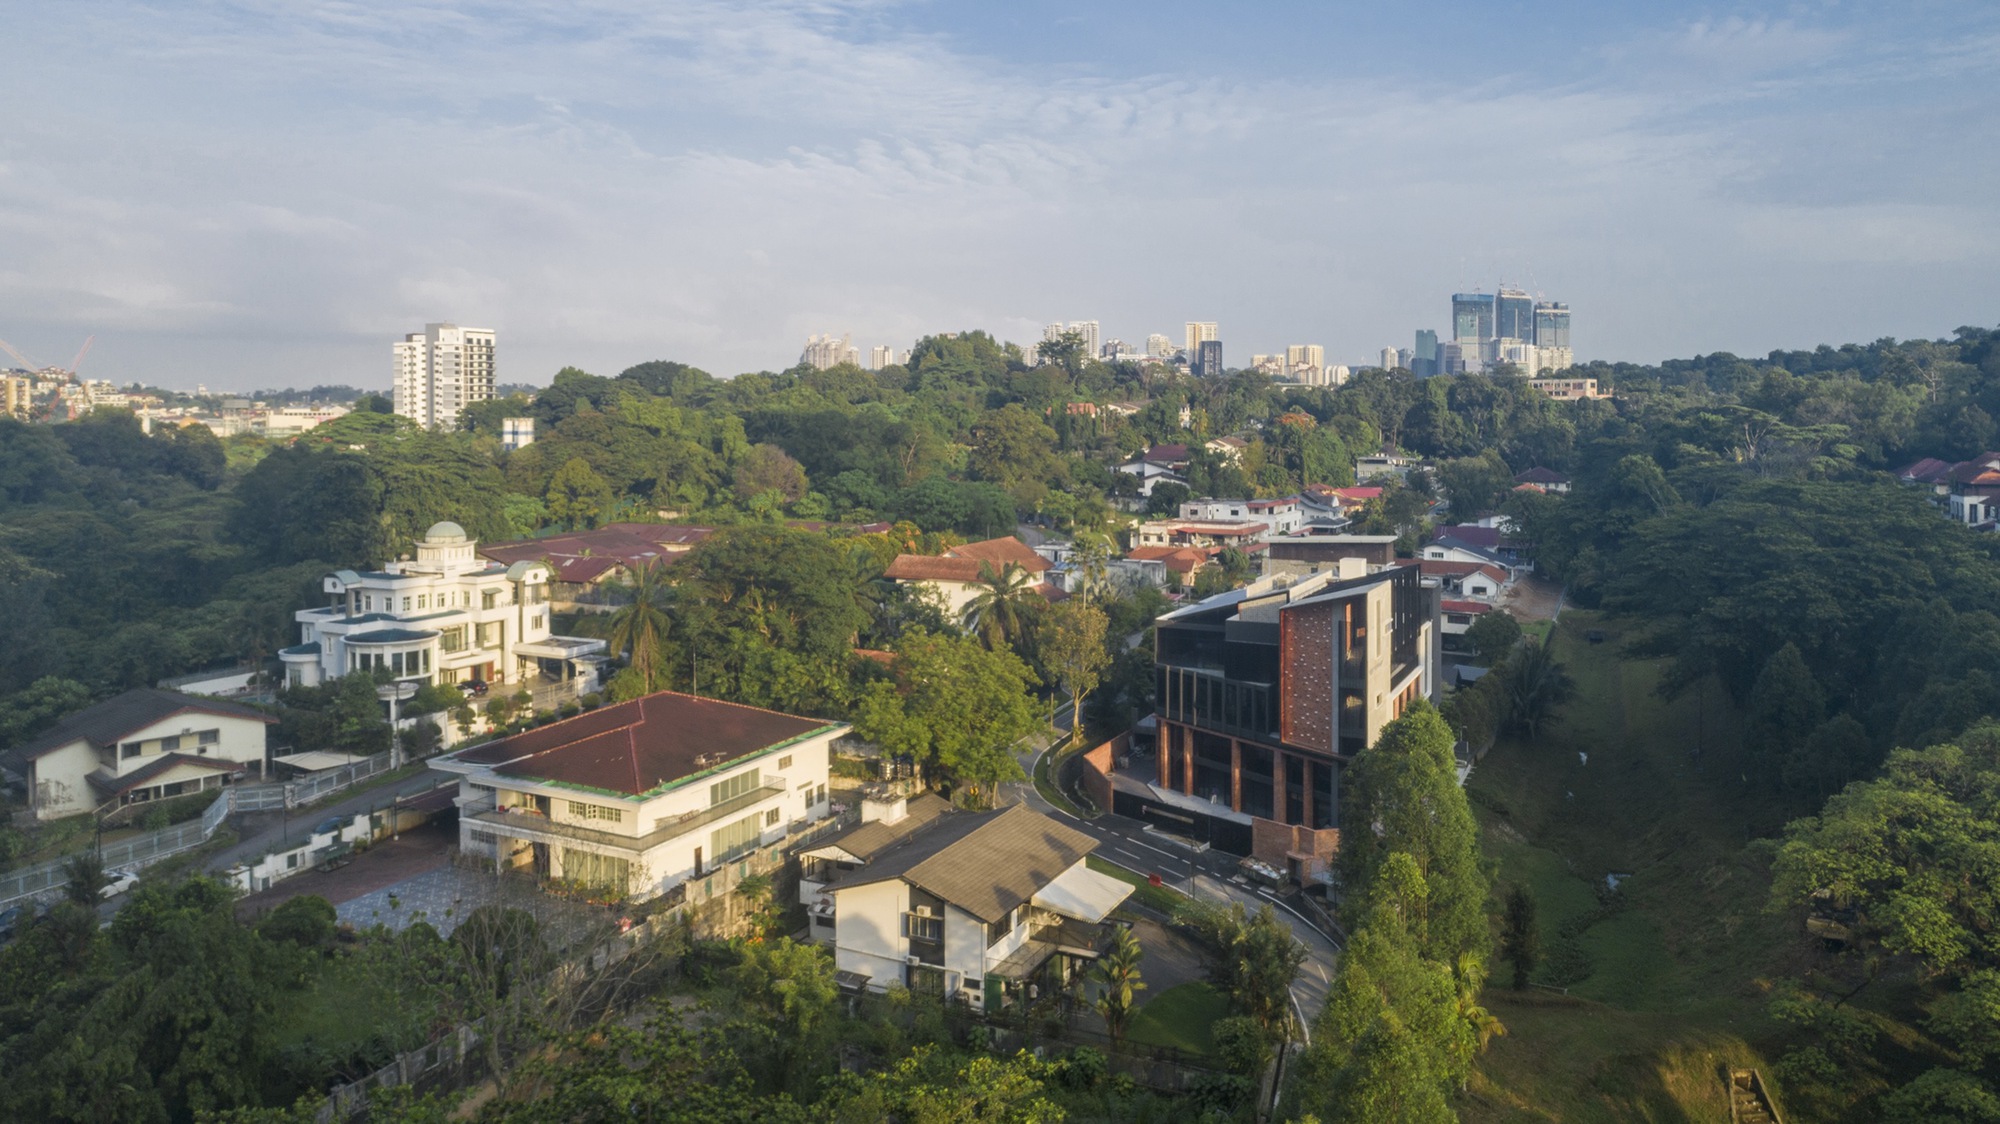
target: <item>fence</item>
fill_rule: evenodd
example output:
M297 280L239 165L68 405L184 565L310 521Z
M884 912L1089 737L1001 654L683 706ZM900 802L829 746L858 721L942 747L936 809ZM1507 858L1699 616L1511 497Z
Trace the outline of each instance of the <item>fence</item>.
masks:
M354 785L389 768L390 755L384 754L296 781L266 785L226 787L199 819L102 845L101 859L106 869L136 869L200 845L210 839L226 818L233 813L296 808ZM0 874L0 908L21 899L60 891L69 881L65 871L67 857Z

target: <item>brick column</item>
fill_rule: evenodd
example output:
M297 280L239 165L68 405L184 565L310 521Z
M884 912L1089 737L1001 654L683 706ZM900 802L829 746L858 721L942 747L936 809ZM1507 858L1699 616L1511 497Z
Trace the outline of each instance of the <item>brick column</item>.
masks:
M1314 822L1314 807L1313 760L1308 757L1301 757L1303 790L1302 823L1310 830Z
M1242 750L1240 741L1231 738L1231 807L1233 812L1242 812Z

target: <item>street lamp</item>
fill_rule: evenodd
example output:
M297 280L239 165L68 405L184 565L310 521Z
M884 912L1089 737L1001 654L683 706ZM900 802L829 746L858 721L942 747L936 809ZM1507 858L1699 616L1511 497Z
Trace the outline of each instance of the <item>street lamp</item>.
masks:
M402 765L400 750L399 704L415 695L420 687L415 681L397 681L375 688L378 698L388 702L392 729L391 754L391 771Z

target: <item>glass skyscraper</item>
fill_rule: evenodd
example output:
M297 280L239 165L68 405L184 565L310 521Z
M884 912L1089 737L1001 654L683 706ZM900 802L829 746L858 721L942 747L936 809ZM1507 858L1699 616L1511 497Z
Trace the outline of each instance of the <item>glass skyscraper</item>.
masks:
M1542 302L1535 305L1533 342L1540 348L1570 348L1570 312L1566 303L1556 302Z
M1530 295L1521 290L1502 287L1495 298L1497 323L1493 335L1499 338L1531 342L1535 341L1535 301Z
M1496 298L1491 294L1454 294L1452 298L1453 335L1454 341L1470 343L1494 338Z

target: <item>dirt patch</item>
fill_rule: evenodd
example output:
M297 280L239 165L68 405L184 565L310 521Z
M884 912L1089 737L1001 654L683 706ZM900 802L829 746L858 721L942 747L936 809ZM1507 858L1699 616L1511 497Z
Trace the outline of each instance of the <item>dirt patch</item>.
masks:
M1531 574L1522 574L1507 590L1502 599L1502 607L1519 620L1555 620L1562 604L1562 585Z
M401 838L377 843L345 866L329 872L309 871L273 884L269 889L245 897L237 903L238 916L249 921L292 897L318 895L337 905L437 868L448 862L448 848L457 842L456 826L428 824L402 833Z

